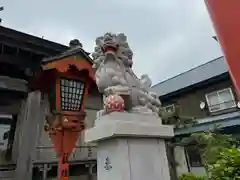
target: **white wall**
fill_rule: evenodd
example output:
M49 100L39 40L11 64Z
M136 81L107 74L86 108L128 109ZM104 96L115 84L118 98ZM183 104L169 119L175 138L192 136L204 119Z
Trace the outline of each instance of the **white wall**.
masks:
M187 160L185 152L184 147L178 146L176 146L174 150L174 156L175 160L177 163L176 172L177 170L177 175L180 176L184 173L187 173L189 171L188 168Z
M191 167L191 172L197 175L201 176L205 176L206 174L205 168L203 167Z

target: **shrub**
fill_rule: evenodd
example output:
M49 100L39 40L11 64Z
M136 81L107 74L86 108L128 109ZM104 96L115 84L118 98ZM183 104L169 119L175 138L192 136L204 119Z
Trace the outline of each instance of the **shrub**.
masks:
M240 150L236 147L234 146L230 148L225 148L224 150L219 153L219 155L218 159L215 164L211 165L209 165L208 170L209 170L210 178L212 180L240 180Z
M211 132L203 132L201 133L196 133L191 136L195 137L198 141L199 146L200 144L200 151L202 151L202 154L201 152L203 163L204 163L206 168L208 169L208 167L206 166L214 164L218 160L220 152L221 152L226 148L231 148L234 143L235 145L236 141L231 135Z
M204 177L198 176L192 173L185 173L181 175L179 179L180 180L204 180Z
M240 150L235 145L239 143L239 139L235 139L232 135L223 134L219 131L212 132L205 132L195 133L188 138L183 141L185 143L189 143L196 144L196 149L200 149L201 155L205 169L207 174L208 180L240 180ZM202 180L205 179L201 177L197 177L191 173L187 173L180 177L180 180Z

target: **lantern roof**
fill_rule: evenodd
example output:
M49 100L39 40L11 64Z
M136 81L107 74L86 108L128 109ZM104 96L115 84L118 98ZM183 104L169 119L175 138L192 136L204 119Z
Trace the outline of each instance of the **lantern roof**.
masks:
M45 58L42 60L42 64L44 64L54 61L60 60L67 57L75 55L80 54L85 58L92 64L93 64L93 60L91 59L89 55L91 54L89 53L84 50L82 45L78 39L74 39L70 41L69 45L69 49L63 52L58 55L50 57Z
M34 80L30 82L30 87L33 87L33 89L41 89L44 91L50 87L50 83L51 85L61 73L69 73L73 75L74 73L77 76L81 75L86 76L83 74L87 73L89 78L88 81L92 82L94 82L90 84L95 84L95 73L92 67L93 63L93 60L89 57L89 53L83 50L82 45L77 39L75 39L70 41L69 45L69 49L58 55L51 57L42 59L41 69L40 71L36 73Z
M86 52L82 47L82 45L78 39L74 39L70 41L69 45L69 49L60 54L59 55L47 58L44 58L42 61L42 69L43 71L56 69L59 72L66 72L68 71L70 67L75 66L78 70L79 71L86 70L89 72L89 76L95 81L94 70L92 69L93 61L89 56L90 53Z

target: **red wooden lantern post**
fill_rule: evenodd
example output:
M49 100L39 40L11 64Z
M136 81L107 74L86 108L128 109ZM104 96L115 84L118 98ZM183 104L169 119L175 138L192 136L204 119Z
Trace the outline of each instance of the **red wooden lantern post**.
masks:
M54 149L58 156L58 180L68 180L68 174L69 164L68 160L71 153L75 147L76 142L81 132L84 128L84 118L85 120L84 103L86 98L91 84L95 84L94 79L94 73L92 67L91 59L75 55L68 52L66 57L65 55L46 60L42 65L42 72L34 79L33 87L41 90L41 92L48 94L51 112L46 118L46 123L45 130L48 132L54 146ZM82 49L80 53L85 53Z
M240 13L240 1L238 0L205 0L209 13L213 23L213 25L217 34L217 37L223 51L229 70L231 76L238 93L238 97L240 97L240 73L239 69L240 65Z

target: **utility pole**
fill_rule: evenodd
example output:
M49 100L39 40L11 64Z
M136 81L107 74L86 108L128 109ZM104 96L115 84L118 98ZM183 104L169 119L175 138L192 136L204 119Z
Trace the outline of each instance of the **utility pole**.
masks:
M4 6L0 6L0 11L3 11L4 10ZM0 18L0 25L2 21L2 18Z

